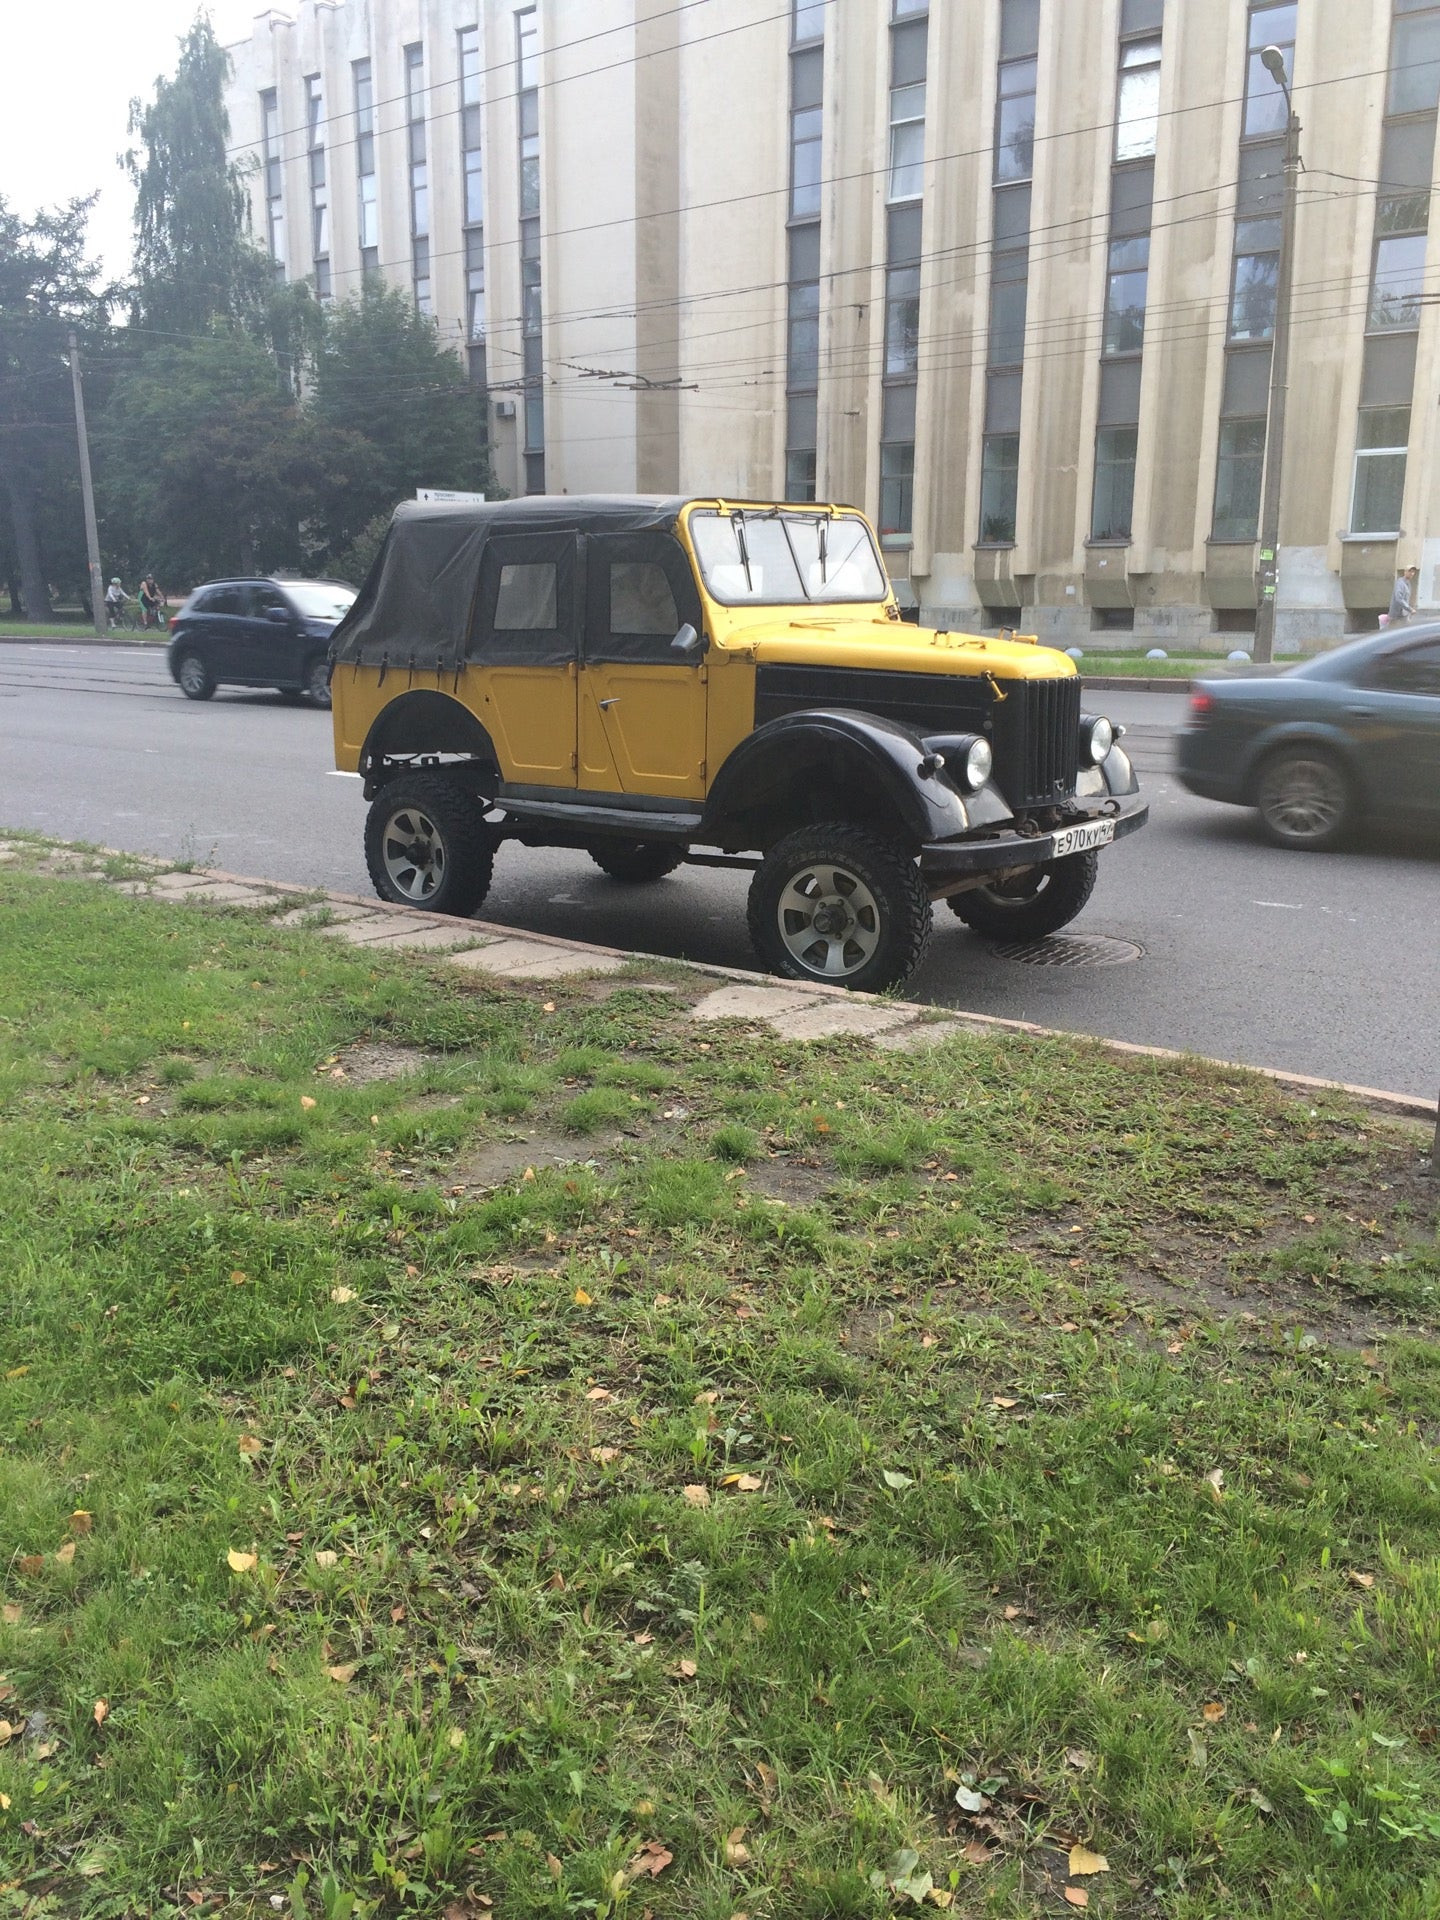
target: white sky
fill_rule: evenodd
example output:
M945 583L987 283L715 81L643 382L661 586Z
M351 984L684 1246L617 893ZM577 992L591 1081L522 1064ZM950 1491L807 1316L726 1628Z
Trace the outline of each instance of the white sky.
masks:
M196 0L0 0L0 73L6 77L0 115L0 195L23 217L98 188L102 195L90 219L91 254L101 256L106 279L123 276L130 268L133 191L116 160L130 143L126 128L131 97L151 98L157 76L175 72L179 42L196 15ZM222 44L244 37L264 0L212 0L208 9Z

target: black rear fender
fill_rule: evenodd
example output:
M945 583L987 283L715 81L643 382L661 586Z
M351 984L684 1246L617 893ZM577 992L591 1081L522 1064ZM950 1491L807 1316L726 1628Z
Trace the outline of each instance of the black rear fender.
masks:
M439 758L472 763L485 784L498 777L498 761L491 738L482 723L459 701L439 691L421 689L401 694L376 717L362 750L358 767L370 791L404 767Z

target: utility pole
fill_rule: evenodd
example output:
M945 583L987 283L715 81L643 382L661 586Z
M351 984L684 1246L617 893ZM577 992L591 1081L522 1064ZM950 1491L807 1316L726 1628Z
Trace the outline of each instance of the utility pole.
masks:
M78 339L73 327L68 334L69 353L74 399L91 594L93 625L97 637L104 638L107 632L104 596L83 396Z
M1299 144L1301 125L1293 105L1281 50L1269 45L1260 52L1262 63L1281 88L1286 101L1287 119L1283 167L1282 227L1267 422L1258 565L1256 572L1257 605L1253 659L1260 663L1273 660L1279 543L1282 464L1286 414L1295 220L1301 166Z

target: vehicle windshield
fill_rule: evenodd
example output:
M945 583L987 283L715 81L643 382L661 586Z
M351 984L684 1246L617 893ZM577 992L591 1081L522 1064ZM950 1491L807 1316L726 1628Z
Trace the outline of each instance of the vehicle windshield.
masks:
M355 590L341 583L288 581L283 583L284 590L303 618L338 622L349 609L356 597Z
M787 507L692 513L688 526L706 586L716 600L728 605L786 605L800 603L883 602L889 587L866 522L861 517Z

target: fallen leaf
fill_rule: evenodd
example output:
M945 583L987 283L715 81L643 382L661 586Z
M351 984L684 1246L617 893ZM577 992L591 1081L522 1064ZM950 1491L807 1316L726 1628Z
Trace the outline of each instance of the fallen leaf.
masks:
M1021 1616L1022 1610L1019 1606L1009 1604L1003 1610L1003 1617L1008 1621L1012 1621Z
M315 1565L322 1569L333 1568L338 1562L338 1554L335 1550L324 1549L315 1551L314 1558Z
M588 1401L597 1403L612 1399L613 1395L610 1390L597 1386L590 1389L585 1396Z
M45 1563L45 1557L41 1554L30 1554L19 1557L18 1568L21 1574L27 1577L37 1575L43 1570Z
M313 1096L303 1095L300 1098L300 1104L303 1110L307 1111L312 1110L317 1106L317 1101Z
M18 1727L6 1719L0 1719L0 1746L7 1744L19 1731Z
M464 1730L458 1727L452 1727L447 1737L448 1744L454 1751L463 1747L465 1743L465 1735Z
M715 1390L702 1390L694 1396L692 1404L698 1405L702 1404L713 1405L719 1400L719 1393Z
M1059 1331L1066 1333L1072 1333L1079 1330L1077 1323L1068 1320L1060 1324Z
M92 1712L92 1716L97 1727L102 1726L109 1714L109 1708L108 1701L102 1698L95 1701Z
M1089 1902L1089 1895L1083 1888L1067 1886L1062 1889L1064 1899L1071 1905L1078 1908L1088 1908Z
M559 1859L551 1853L546 1852L545 1858L547 1867L553 1879L558 1882L563 1876L563 1866Z
M732 1486L741 1492L751 1492L760 1490L763 1486L763 1477L745 1473L734 1473L723 1476L721 1484L725 1486Z
M1071 1848L1068 1859L1068 1872L1071 1877L1086 1877L1109 1871L1108 1859L1102 1854L1096 1853L1078 1844Z
M674 1854L658 1841L646 1841L632 1859L628 1870L634 1878L647 1873L653 1878L658 1876L673 1862Z
M997 1395L993 1395L991 1404L998 1409L1009 1410L1015 1407L1018 1403L1016 1399Z
M711 1504L711 1495L708 1487L702 1484L684 1485L683 1495L686 1502L696 1507L705 1508Z
M1189 1744L1189 1764L1196 1769L1204 1769L1208 1764L1208 1747L1197 1731L1193 1728L1186 1731Z
M922 1335L920 1343L923 1348L932 1348L938 1344L937 1336L927 1333Z
M778 1789L778 1772L766 1763L757 1761L755 1768L758 1784L758 1795L764 1812L768 1815L774 1795Z
M354 1290L347 1286L339 1285L330 1290L330 1300L336 1304L346 1304L352 1302L356 1297Z
M1351 1584L1366 1590L1373 1588L1375 1583L1375 1578L1373 1574L1352 1569L1347 1571L1346 1577Z
M12 1803L10 1797L2 1792L0 1792L0 1811L8 1811Z
M979 1813L985 1811L989 1803L984 1795L974 1788L962 1784L956 1788L955 1800L962 1810L971 1813Z
M93 1516L88 1510L77 1510L71 1513L69 1524L69 1530L74 1536L79 1537L89 1534L93 1527Z
M1065 1756L1066 1764L1076 1770L1083 1771L1088 1769L1092 1763L1093 1757L1089 1751L1073 1747L1067 1748Z
M896 1491L903 1490L914 1486L915 1482L912 1477L902 1472L884 1470L882 1476L886 1485Z
M18 1625L21 1621L23 1614L23 1608L18 1604L9 1603L0 1608L0 1619L7 1625Z
M611 1446L598 1446L590 1449L590 1455L591 1459L601 1464L609 1464L619 1457L621 1449Z
M694 1678L698 1670L696 1661L686 1658L679 1661L676 1669L679 1675L684 1678Z
M522 1175L522 1182L534 1182L536 1178L535 1168L531 1167L526 1167Z
M227 1553L227 1562L232 1571L239 1573L248 1572L257 1566L257 1554L232 1548Z
M230 1277L231 1284L234 1286L241 1286L247 1283L248 1275L242 1270L232 1270Z
M1208 1472L1204 1477L1205 1481L1210 1487L1213 1499L1218 1503L1223 1497L1225 1476L1222 1468L1216 1467Z
M76 1550L76 1543L72 1540L66 1542L56 1550L55 1559L59 1564L68 1565L74 1561Z
M1224 1703L1217 1701L1203 1703L1201 1711L1203 1720L1209 1724L1216 1724L1225 1718L1227 1709Z
M995 1853L980 1840L972 1839L961 1849L962 1857L972 1864L978 1866L987 1864L995 1858Z
M724 1856L727 1866L739 1868L747 1865L751 1859L750 1849L742 1842L746 1829L742 1826L736 1826L728 1835L724 1844Z
M328 1677L337 1684L346 1685L353 1679L358 1667L358 1663L327 1665L326 1672Z
M252 1435L240 1435L238 1443L239 1451L244 1455L259 1455L263 1450L263 1442L259 1437Z
M593 1304L593 1297L582 1287L576 1287L573 1297L574 1303L580 1306L589 1306ZM589 1397L594 1398L593 1392Z

